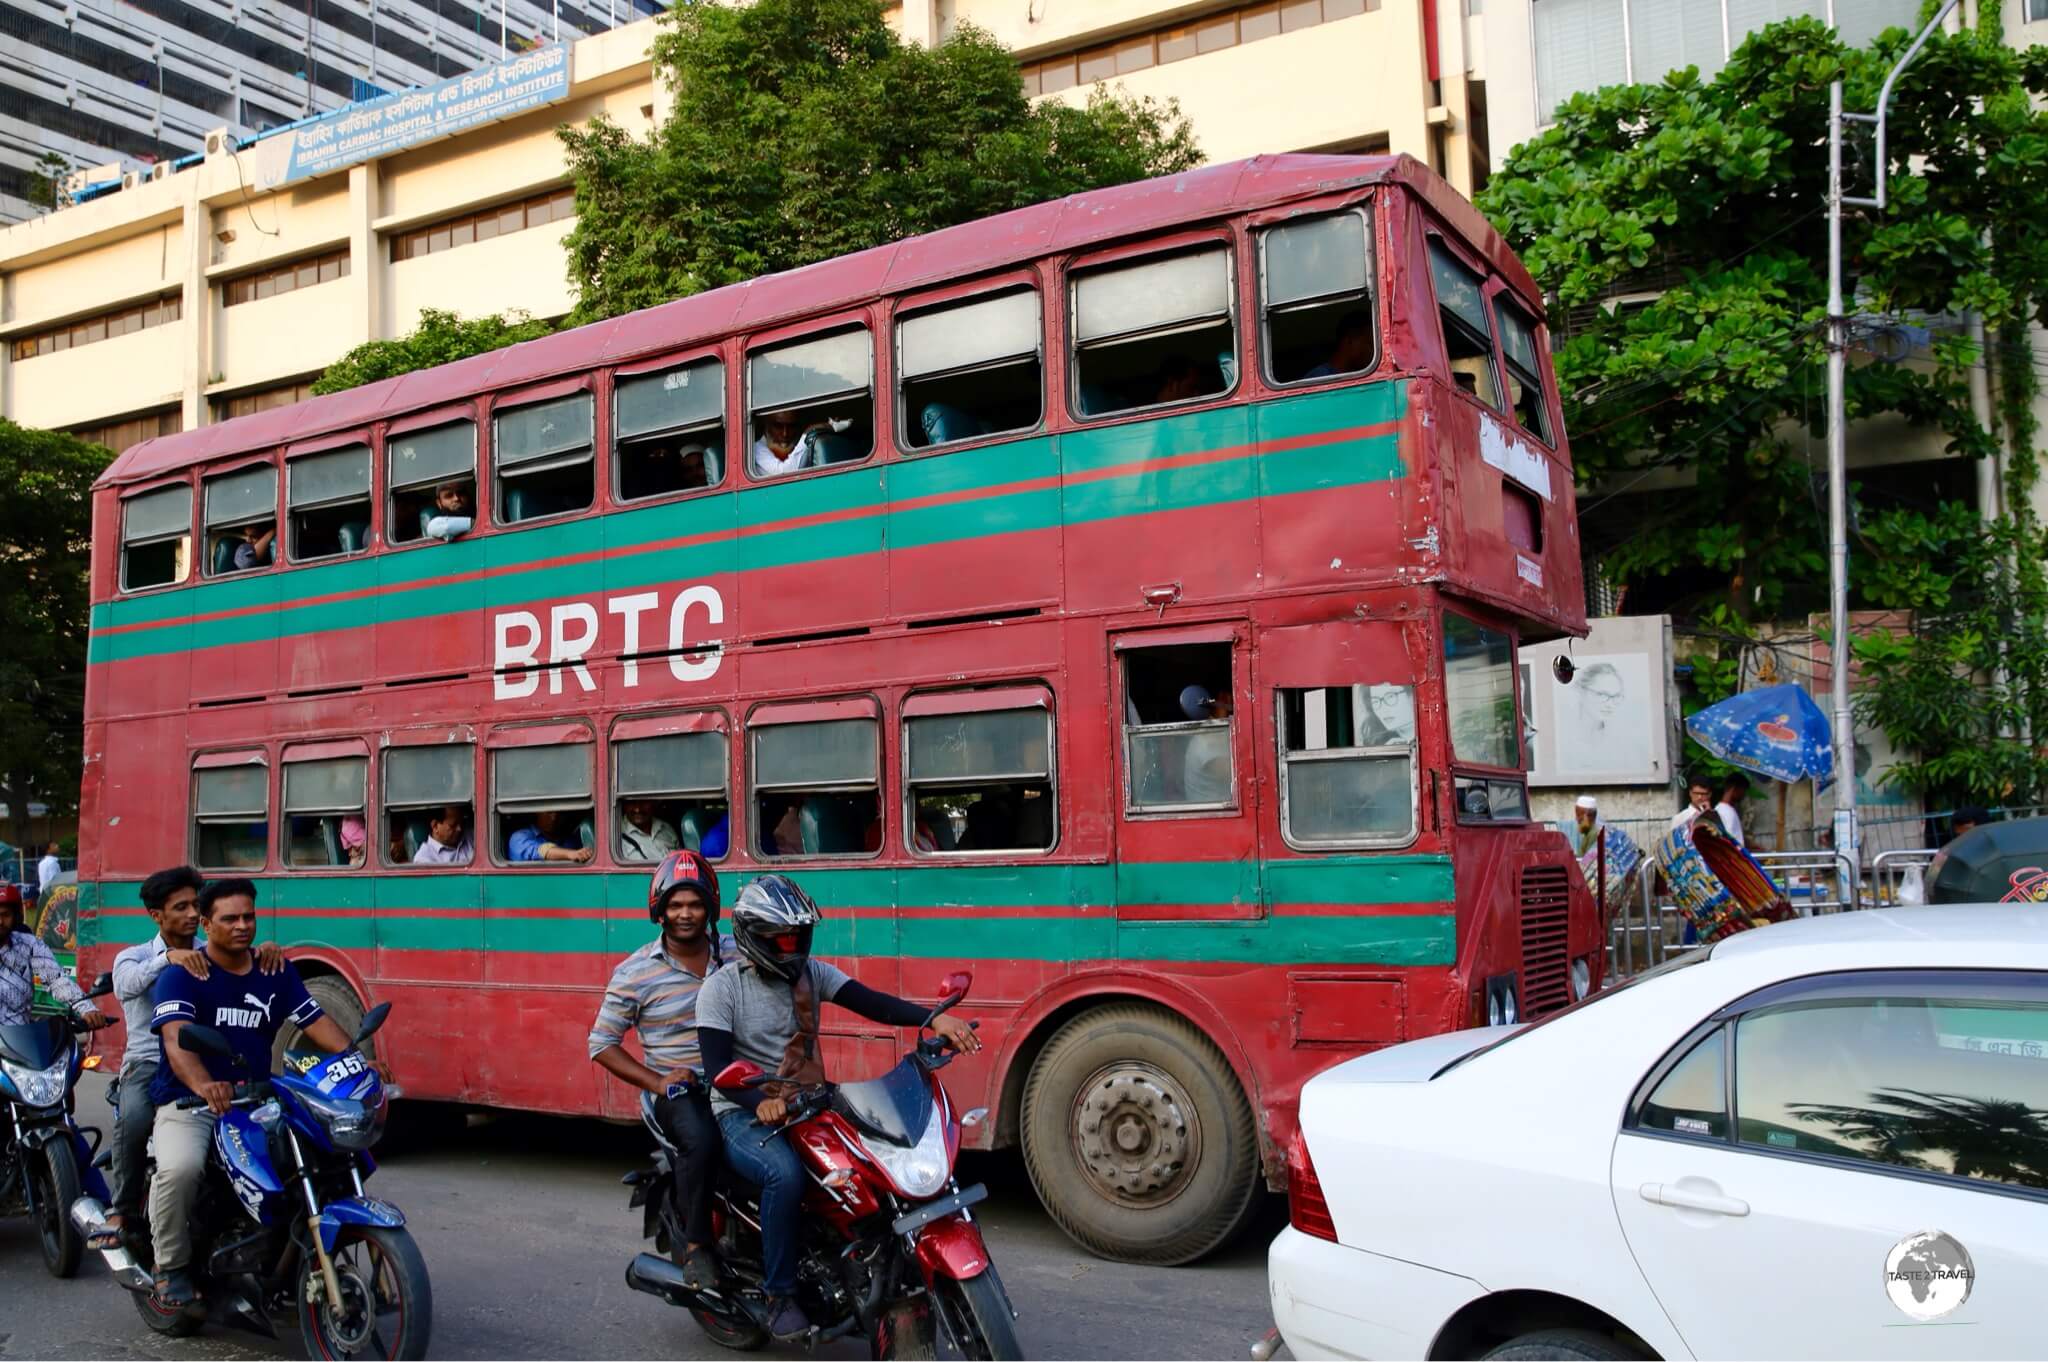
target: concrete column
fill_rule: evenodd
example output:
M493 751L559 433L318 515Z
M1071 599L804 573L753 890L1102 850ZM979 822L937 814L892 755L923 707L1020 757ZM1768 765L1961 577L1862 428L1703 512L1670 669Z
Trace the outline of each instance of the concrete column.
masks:
M939 41L936 0L904 0L901 8L902 22L902 36L906 42L927 48L935 47Z
M386 273L390 266L381 242L372 225L381 212L381 162L373 160L349 169L350 285L352 291L351 326L347 347L383 337L385 322Z
M183 182L182 236L184 241L180 328L183 341L182 390L182 429L194 430L209 421L205 387L214 370L212 331L212 299L205 271L212 258L213 228L212 211L199 192L202 175L189 174L173 178Z

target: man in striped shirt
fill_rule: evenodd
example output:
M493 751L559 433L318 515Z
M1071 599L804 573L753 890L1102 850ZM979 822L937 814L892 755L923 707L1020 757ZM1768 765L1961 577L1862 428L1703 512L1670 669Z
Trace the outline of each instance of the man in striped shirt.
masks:
M588 1042L592 1060L625 1082L655 1095L655 1116L680 1153L670 1192L672 1220L685 1242L682 1263L685 1284L695 1291L713 1288L718 1281L712 1255L711 1201L714 1175L723 1142L709 1106L696 1027L696 1004L700 986L720 965L716 924L720 910L716 870L697 852L676 849L663 857L650 882L649 913L662 932L654 942L628 956L614 971ZM628 1028L638 1028L645 1062L636 1059L622 1047Z

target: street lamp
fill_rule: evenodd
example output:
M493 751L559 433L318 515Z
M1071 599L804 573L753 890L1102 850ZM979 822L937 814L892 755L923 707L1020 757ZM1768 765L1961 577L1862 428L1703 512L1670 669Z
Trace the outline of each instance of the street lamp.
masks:
M1848 620L1848 552L1845 423L1845 356L1847 335L1842 276L1842 205L1885 209L1888 194L1887 116L1897 80L1960 0L1946 0L1886 76L1874 114L1844 113L1842 81L1833 82L1830 89L1828 213L1829 270L1827 316L1827 373L1832 660L1831 681L1834 788L1833 844L1837 853L1847 857L1853 884L1860 862L1851 705L1849 691L1851 653ZM1843 127L1848 119L1875 125L1875 198L1845 196L1842 191Z

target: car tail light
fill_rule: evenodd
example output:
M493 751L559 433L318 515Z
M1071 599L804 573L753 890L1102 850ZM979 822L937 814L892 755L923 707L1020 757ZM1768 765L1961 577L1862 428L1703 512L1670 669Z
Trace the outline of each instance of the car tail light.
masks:
M1339 1241L1332 1217L1303 1137L1298 1133L1290 1151L1288 1195L1291 1226L1303 1233L1332 1242Z

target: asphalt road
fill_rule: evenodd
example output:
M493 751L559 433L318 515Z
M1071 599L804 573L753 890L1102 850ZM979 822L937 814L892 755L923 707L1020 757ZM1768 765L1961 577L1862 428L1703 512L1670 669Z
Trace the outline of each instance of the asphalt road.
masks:
M643 1245L619 1177L645 1160L649 1142L641 1130L595 1121L510 1115L478 1120L421 1147L390 1153L371 1189L404 1208L427 1261L435 1294L434 1356L445 1358L710 1358L731 1356L710 1343L684 1313L624 1286L623 1267ZM1263 1248L1285 1218L1278 1200L1246 1239L1208 1263L1181 1269L1136 1268L1105 1262L1078 1250L1044 1217L1015 1154L968 1156L961 1176L989 1183L992 1196L978 1212L1020 1317L1020 1338L1033 1358L1242 1358L1269 1326ZM97 1358L242 1359L303 1356L295 1335L278 1341L211 1328L192 1340L164 1340L150 1333L94 1253L72 1281L47 1276L28 1223L0 1219L0 1358ZM106 1128L105 1079L88 1074L79 1092L80 1121ZM818 1351L822 1358L865 1358L861 1341L843 1339ZM808 1356L770 1349L754 1356Z

